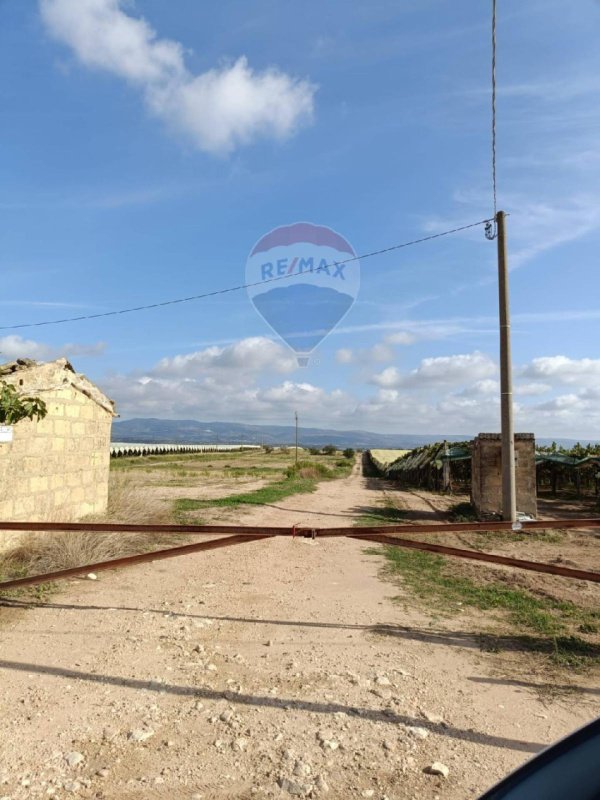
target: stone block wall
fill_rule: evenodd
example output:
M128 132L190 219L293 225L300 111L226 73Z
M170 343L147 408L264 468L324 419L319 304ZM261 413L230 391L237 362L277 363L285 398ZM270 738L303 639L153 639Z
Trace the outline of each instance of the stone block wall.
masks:
M48 413L43 420L35 421L23 420L12 427L12 441L0 442L0 521L74 521L88 514L105 512L107 506L111 428L113 413L67 381L48 389L26 385L28 380L12 380L25 392L32 390L46 402ZM21 534L0 531L0 550L15 543Z
M472 458L471 500L481 518L502 514L502 496L501 439L500 434L481 434L473 441ZM515 451L517 506L517 511L536 517L537 511L535 448L535 439L533 434L521 433L515 435Z

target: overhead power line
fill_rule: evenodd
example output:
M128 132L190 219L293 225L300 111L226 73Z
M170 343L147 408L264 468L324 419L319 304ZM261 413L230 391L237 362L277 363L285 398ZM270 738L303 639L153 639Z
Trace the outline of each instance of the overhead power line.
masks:
M173 299L132 307L110 311L67 318L17 324L6 326L0 326L0 330L12 330L62 324L126 314L194 301L231 293L261 285L292 278L298 276L293 273L266 279L202 293L182 298ZM492 219L486 219L475 222L417 239L395 245L361 255L355 256L323 266L322 269L333 267L380 255L463 231L472 228L490 223Z
M496 226L497 210L497 186L496 121L496 32L497 0L492 0L492 55L491 78L492 110L491 141L492 151L491 156L492 178L493 212L494 223L486 228L486 237L493 240L497 234Z

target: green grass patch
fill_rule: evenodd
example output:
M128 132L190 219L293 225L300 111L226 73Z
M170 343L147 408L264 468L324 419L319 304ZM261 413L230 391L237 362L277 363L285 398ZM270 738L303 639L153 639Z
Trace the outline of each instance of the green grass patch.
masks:
M356 518L354 524L359 527L363 527L385 525L397 525L406 522L406 515L403 510L392 507L382 507L370 510Z
M494 641L520 642L525 649L548 653L556 664L562 666L585 666L600 660L600 645L585 640L574 633L593 633L600 621L600 609L584 609L569 601L562 601L551 597L537 595L526 589L513 587L501 582L477 582L471 578L455 574L444 557L428 552L389 547L384 547L383 552L388 562L390 573L400 578L412 594L431 607L448 612L464 607L470 607L485 611L497 611L500 618L508 619L514 630L508 637L491 637Z
M8 590L0 590L0 598L8 600L12 599L26 601L35 600L42 601L46 599L53 590L57 588L58 583L45 582L45 583ZM18 557L13 557L9 556L0 558L0 583L6 581L26 577L31 573L26 562Z
M213 507L234 507L242 505L262 505L276 503L287 497L297 494L314 492L317 487L319 481L344 477L350 473L353 464L329 467L322 463L311 461L300 461L287 467L281 478L259 489L247 492L235 493L225 497L208 500L183 498L175 501L175 511L180 519L182 514L204 508Z
M397 525L406 522L406 510L395 505L392 498L385 494L382 505L367 509L365 509L364 513L355 518L354 525L360 527L387 525Z
M276 467L253 466L237 467L233 466L224 468L224 477L234 477L232 478L242 477L269 478L281 472L281 469Z
M261 505L274 503L294 494L313 492L316 488L316 481L304 478L285 478L284 480L276 481L264 487L250 492L233 494L226 497L207 500L183 499L175 500L175 509L177 513L186 512L209 507L233 507L241 505Z

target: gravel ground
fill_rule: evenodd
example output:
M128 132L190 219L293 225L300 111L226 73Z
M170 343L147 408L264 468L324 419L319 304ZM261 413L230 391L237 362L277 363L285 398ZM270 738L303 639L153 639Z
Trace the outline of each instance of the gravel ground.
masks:
M500 675L492 653L482 653L459 620L436 623L407 602L390 602L400 589L378 578L383 559L366 553L360 541L269 540L100 575L97 581L73 580L43 605L30 608L0 607L0 717L0 799L42 798L170 799L327 797L332 798L472 798L546 744L600 714L600 695L595 687L579 680L580 691L565 697L540 693L535 674L523 681ZM228 512L227 517L248 524L344 524L381 501L383 485L354 471L350 478L322 483L314 494L289 498L276 506ZM431 500L408 495L405 502L431 514Z

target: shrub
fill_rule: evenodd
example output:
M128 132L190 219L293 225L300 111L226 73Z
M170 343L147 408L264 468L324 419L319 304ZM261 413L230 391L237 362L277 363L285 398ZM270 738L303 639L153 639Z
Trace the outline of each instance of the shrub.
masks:
M47 413L47 408L45 402L39 398L21 395L13 385L0 381L0 424L7 425L12 425L24 419L43 419Z
M291 465L286 471L286 477L290 478L301 477L299 478L317 479L331 476L331 471L324 464L305 461L299 461L298 464Z
M121 557L151 550L164 545L171 546L183 540L182 535L162 534L149 534L138 532L85 531L56 532L50 536L32 532L15 548L0 555L0 574L6 577L48 572ZM106 514L89 516L87 520L97 522L142 523L172 523L170 504L162 499L152 488L137 491L123 476L111 477L108 509Z
M353 459L355 456L355 450L352 448L346 448L343 452L344 457L348 459Z
M333 455L337 452L337 448L334 445L330 444L326 444L322 449L322 453L326 455Z

